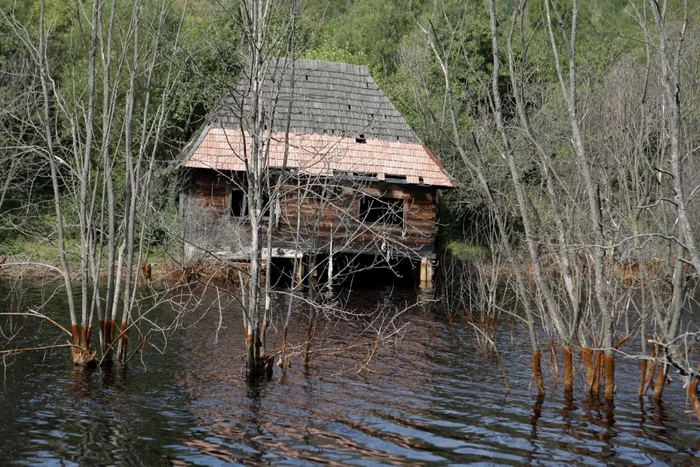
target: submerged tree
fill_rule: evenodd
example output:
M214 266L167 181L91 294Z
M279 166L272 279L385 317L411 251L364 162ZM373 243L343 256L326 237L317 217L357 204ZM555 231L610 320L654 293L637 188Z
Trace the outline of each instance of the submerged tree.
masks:
M580 11L578 2L554 2L516 1L511 7L489 2L488 28L475 5L439 5L422 22L426 48L414 44L404 50L405 67L412 70L417 105L421 110L423 132L457 155L455 165L468 168L471 200L476 193L493 214L493 229L498 232L507 268L496 269L496 253L490 269L504 279L513 275L531 335L540 326L564 352L564 391L571 397L574 383L574 349L579 349L586 368L586 391L596 396L603 384L605 398L614 397L614 362L620 346L641 330L644 362L648 338L661 335L664 342L676 342L683 310L687 310L694 271L692 233L684 229L681 217L695 214L688 194L696 191L695 177L689 175L695 106L682 100L692 85L690 61L685 59L687 19L690 12L686 4L632 3L642 28L631 23L620 26L625 34L634 34L644 48L630 50L615 44L605 51L596 50L595 33L590 28L591 10ZM654 372L643 363L640 391L644 393ZM488 31L489 48L474 39L474 30ZM666 376L660 371L654 397L659 397ZM646 50L647 68L635 54ZM536 335L530 339L534 354L539 346ZM655 17L649 8L657 8L656 22L646 24ZM663 360L661 347L655 351L657 360ZM642 320L637 328L635 310ZM681 359L676 345L674 359Z
M21 18L16 10L2 10L2 19L29 59L28 82L36 81L37 87L29 85L20 91L35 102L12 115L13 125L6 127L7 139L21 145L19 152L24 159L46 166L52 192L55 223L51 239L55 238L68 306L70 326L62 326L52 318L44 316L71 337L73 363L86 366L112 361L113 351L119 363L128 361L127 345L129 330L139 319L133 313L140 308L136 268L143 261L149 226L148 218L152 210L150 187L163 144L167 115L176 83L175 61L164 59L178 51L184 9L174 9L170 2L149 3L137 0L122 8L115 2L93 1L70 12L62 25L70 34L56 34L54 20L61 12L51 11L42 0L34 18L29 8ZM92 348L93 331L97 327L101 354ZM24 138L15 131L32 125L32 138ZM107 281L106 291L100 286L103 272Z

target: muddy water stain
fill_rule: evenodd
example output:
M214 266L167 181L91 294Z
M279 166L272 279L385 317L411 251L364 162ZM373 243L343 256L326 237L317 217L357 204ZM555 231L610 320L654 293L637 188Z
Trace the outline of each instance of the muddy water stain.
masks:
M405 338L394 347L381 349L366 369L357 373L358 363L368 356L368 346L345 347L370 340L356 321L335 320L321 326L312 346L319 352L306 369L297 357L286 373L277 368L272 380L250 385L244 379L239 319L234 309L183 319L184 328L169 336L167 351L162 356L150 350L123 371L75 371L62 352L23 354L9 363L0 391L0 464L35 465L231 465L311 465L440 465L464 463L569 465L574 464L673 465L697 462L700 437L697 424L687 413L682 389L670 386L662 404L636 398L636 384L624 385L623 380L636 381L637 363L621 361L618 367L619 394L614 404L576 397L566 401L561 388L550 388L545 400L535 398L530 379L524 334L503 325L496 338L511 390L505 390L502 370L494 358L474 350L472 333L464 329L450 330L436 312L421 306L401 316L407 327ZM413 290L362 290L348 300L352 305L373 309L379 301L402 306L417 298ZM33 339L56 337L52 329L27 324ZM306 332L303 318L292 327L291 342L302 342ZM286 301L279 299L279 316L286 310ZM582 368L578 368L576 384L582 383Z

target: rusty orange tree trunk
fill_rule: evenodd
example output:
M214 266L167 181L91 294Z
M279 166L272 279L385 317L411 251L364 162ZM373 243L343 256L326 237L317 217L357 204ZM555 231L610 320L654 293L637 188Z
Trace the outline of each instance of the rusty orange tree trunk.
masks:
M126 363L127 359L128 359L127 355L129 338L129 327L127 322L123 320L121 323L118 337L117 338L117 361L121 363Z
M614 379L615 371L615 356L612 350L606 350L603 352L604 358L605 382L605 386L604 393L606 399L613 399L615 392L615 383Z
M667 369L668 371L668 366L664 361L659 367L659 369L654 387L653 394L653 398L658 401L662 399L663 392L665 384Z
M587 347L584 347L581 352L583 361L585 366L586 380L586 390L590 393L592 392L595 379L595 370L594 357L593 353L591 349Z
M643 390L643 394L646 394L652 385L657 366L656 359L658 356L658 345L654 344L652 348L651 355L652 359L647 362L646 368L645 381Z
M696 416L700 421L700 401L697 393L700 380L697 375L690 375L687 387L687 395ZM700 364L696 371L700 373Z
M647 377L647 368L648 362L646 359L642 359L640 366L640 377L638 389L638 396L641 397L646 393L645 385Z
M596 396L599 394L603 368L603 352L599 351L595 351L595 362L593 376L593 381L591 387L591 394Z
M565 394L572 394L574 387L574 378L573 359L573 355L571 347L569 345L565 345L562 350L563 355L564 375L564 388Z
M71 327L71 331L73 342L73 346L71 349L72 358L74 365L78 366L93 367L96 363L96 352L90 349L90 339L91 327L81 327L77 324L73 324Z

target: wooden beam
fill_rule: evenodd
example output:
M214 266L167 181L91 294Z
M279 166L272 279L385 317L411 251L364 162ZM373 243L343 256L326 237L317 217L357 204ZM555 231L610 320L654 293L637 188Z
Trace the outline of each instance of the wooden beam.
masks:
M433 265L429 258L421 257L420 274L420 288L432 288L433 284Z

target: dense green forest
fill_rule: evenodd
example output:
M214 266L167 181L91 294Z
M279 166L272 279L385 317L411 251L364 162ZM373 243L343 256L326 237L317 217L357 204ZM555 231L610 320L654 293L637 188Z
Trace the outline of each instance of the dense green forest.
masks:
M179 235L177 195L181 186L177 166L185 145L212 113L252 55L259 62L279 55L367 65L376 81L461 186L442 195L440 220L442 297L448 314L481 316L482 323L494 323L512 296L492 277L504 278L528 330L538 391L544 392L539 363L543 338L562 347L565 387L572 390L572 353L578 349L585 364L587 390L597 391L604 380L606 398L614 393L614 354L631 335L641 337L633 354L656 357L666 353L659 375L673 364L684 370L696 364L679 340L696 332L684 319L691 305L700 259L696 226L700 222L698 165L699 7L694 2L646 0L495 0L434 2L398 0L231 2L201 0L72 2L61 0L1 1L0 6L0 169L0 255L61 266L67 288L78 274L83 297L89 296L88 282L98 282L104 265L111 265L105 311L116 324L120 286L129 297L132 270L147 258L175 256ZM650 388L656 366L642 362L639 394ZM86 327L94 307L85 301L73 307ZM80 348L89 353L86 338L77 327L71 331ZM663 390L663 376L657 379L655 395Z
M279 7L278 16L297 8L294 51L280 51L280 56L290 52L295 56L365 65L426 144L438 155L451 173L460 179L463 189L446 195L443 221L452 252L465 258L484 253L490 239L484 237L483 204L473 190L470 176L454 149L445 119L445 77L430 48L430 42L445 41L439 47L449 47L450 91L461 130L466 136L481 126L488 115L490 76L492 68L488 10L484 1L452 2L397 1L368 1L305 2L301 5ZM143 105L139 95L147 85L160 92L169 78L168 106L157 158L165 174L180 154L180 150L230 89L245 59L237 5L224 2L169 2L158 53L163 54L150 84L137 78L135 106ZM36 40L41 1L5 2L0 49L2 76L4 145L3 170L4 176L3 211L12 221L3 223L0 256L27 252L52 254L39 246L51 224L51 209L41 202L41 194L49 195L47 167L19 147L15 138L30 139L38 126L31 119L36 118L37 70L29 49ZM577 56L579 87L585 102L598 94L621 61L641 72L645 65L642 32L635 16L642 13L634 2L620 0L605 2L586 2L579 12ZM85 106L90 5L50 0L46 4L50 74L57 88ZM526 68L518 72L527 76L528 106L543 119L556 120L562 105L543 19L543 2L529 2L522 25L527 56ZM497 1L498 14L504 21L499 33L506 36L509 18L518 6L516 0ZM535 164L522 160L524 181L536 189L541 177ZM133 4L126 2L115 11L120 30L125 32ZM501 70L503 91L512 119L514 113L507 68ZM147 27L154 28L159 10L145 3L141 6L150 17ZM488 171L495 182L505 175L505 167L497 164ZM125 111L126 96L114 100L116 116ZM561 1L559 15L570 16L571 6ZM124 74L113 79L116 88L127 85ZM171 203L170 193L161 193L160 203ZM120 54L118 38L113 55ZM48 222L41 230L41 220Z

